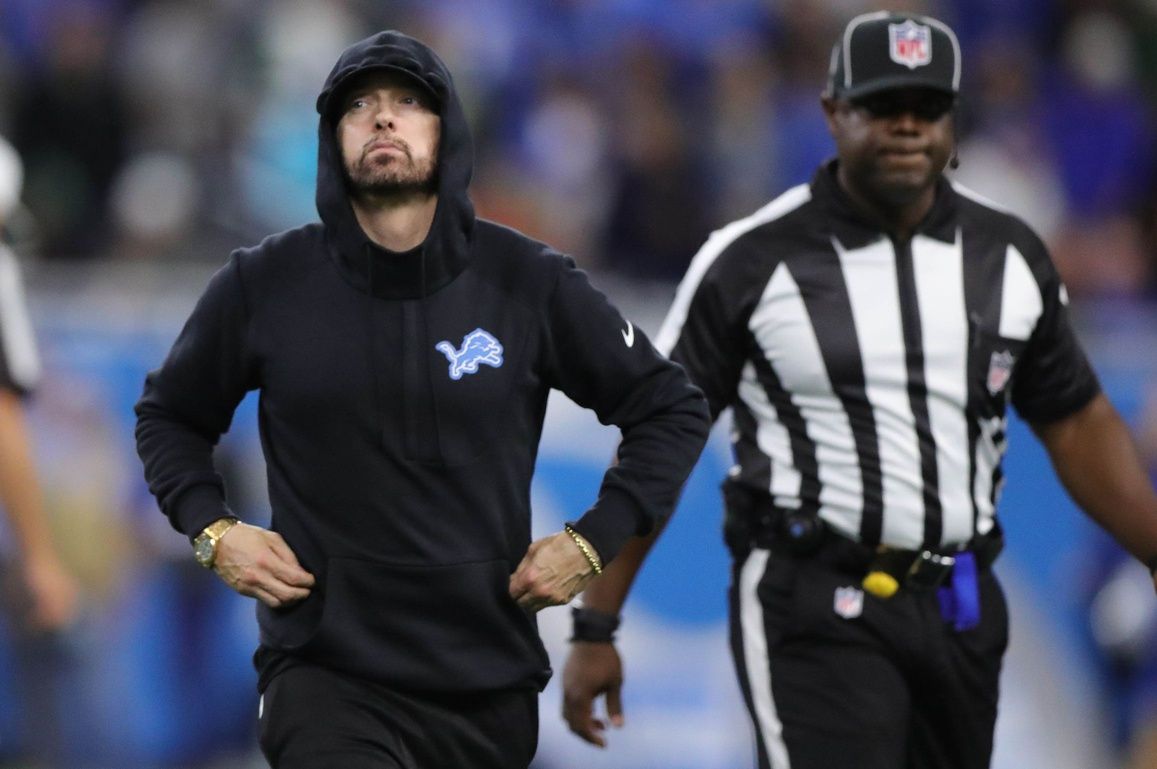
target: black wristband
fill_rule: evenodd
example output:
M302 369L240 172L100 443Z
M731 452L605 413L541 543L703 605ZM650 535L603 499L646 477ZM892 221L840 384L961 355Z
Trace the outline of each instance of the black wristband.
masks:
M604 612L580 606L572 608L573 632L570 642L576 641L600 643L613 643L614 635L620 624L620 617Z

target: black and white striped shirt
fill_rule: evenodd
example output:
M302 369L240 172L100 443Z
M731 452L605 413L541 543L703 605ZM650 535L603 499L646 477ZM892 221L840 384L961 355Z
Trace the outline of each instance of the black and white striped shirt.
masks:
M9 248L0 243L0 388L12 390L20 394L25 394L33 388L40 376L40 363L25 300L19 266L15 256Z
M934 206L909 242L896 242L857 214L836 182L834 162L820 169L811 184L793 188L752 215L714 232L692 262L657 339L657 347L682 364L708 397L713 417L733 406L734 477L743 484L770 492L778 507L813 510L834 529L861 542L907 548L952 546L992 529L1001 485L1001 461L1006 448L1006 405L1010 401L1029 422L1047 422L1076 412L1099 391L1099 385L1068 323L1065 290L1041 241L1022 221L963 188L941 179Z

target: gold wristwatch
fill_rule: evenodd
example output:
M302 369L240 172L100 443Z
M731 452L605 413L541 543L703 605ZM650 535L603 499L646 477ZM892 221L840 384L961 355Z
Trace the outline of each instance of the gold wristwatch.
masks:
M240 521L234 517L225 517L215 521L204 528L196 537L193 542L194 556L197 562L205 568L212 568L216 559L218 544L221 538L235 525Z

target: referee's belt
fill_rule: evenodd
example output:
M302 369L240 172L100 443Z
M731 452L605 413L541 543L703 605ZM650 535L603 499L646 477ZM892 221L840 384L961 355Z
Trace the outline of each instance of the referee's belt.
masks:
M728 507L727 537L734 552L736 543L734 538L747 539L747 545L804 558L812 559L841 571L861 577L871 571L887 572L905 587L936 587L944 583L951 574L958 558L962 553L972 552L978 570L988 569L1000 554L1005 543L998 523L986 534L976 536L964 546L935 549L931 548L912 550L881 545L873 546L855 541L834 530L813 513L807 513L779 508L768 499L765 504L755 504L742 511ZM745 520L735 520L742 513Z

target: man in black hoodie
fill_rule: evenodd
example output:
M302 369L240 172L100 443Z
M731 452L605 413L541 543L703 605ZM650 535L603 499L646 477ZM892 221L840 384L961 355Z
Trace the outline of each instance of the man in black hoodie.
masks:
M551 674L532 612L569 601L632 535L643 534L669 513L707 435L707 410L702 394L596 291L568 257L505 227L476 218L466 191L473 165L469 134L448 70L428 47L398 32L382 32L345 50L316 101L320 116L317 203L322 222L272 236L255 248L238 250L212 279L161 368L149 374L136 410L138 447L151 489L174 527L192 540L197 558L241 593L258 598L262 749L274 767L526 767L535 752L538 694ZM623 440L594 505L564 531L530 544L529 491L548 395L554 387L622 429ZM273 512L270 531L238 521L229 510L210 455L245 392L260 389L259 417Z

